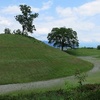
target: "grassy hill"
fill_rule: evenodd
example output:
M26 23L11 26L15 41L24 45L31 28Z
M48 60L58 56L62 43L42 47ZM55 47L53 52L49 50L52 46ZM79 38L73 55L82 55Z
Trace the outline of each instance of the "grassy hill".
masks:
M66 53L54 48L47 45L42 42L37 40L33 38L22 36L21 35L1 34L0 37L0 84L20 83L26 82L46 80L56 78L62 77L69 76L74 74L76 69L80 69L81 72L90 70L92 68L92 64L90 63L79 59Z

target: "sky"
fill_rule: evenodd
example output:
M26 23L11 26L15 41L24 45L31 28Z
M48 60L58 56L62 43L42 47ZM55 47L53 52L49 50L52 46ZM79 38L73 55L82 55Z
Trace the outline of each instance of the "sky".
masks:
M19 5L24 4L25 4L31 7L32 13L38 13L39 15L35 20L34 18L33 24L35 25L36 29L33 34L29 34L29 35L34 37L39 40L43 41L47 41L47 34L51 32L52 28L57 27L62 27L71 28L75 31L77 32L78 39L81 46L95 46L100 44L100 0L0 0L0 33L3 33L5 28L10 28L11 30L12 31L18 29L22 29L21 25L16 21L14 16L21 14L19 7Z

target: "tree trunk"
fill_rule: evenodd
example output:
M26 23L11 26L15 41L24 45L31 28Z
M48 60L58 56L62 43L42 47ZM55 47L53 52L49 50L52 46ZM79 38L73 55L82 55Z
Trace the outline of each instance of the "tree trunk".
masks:
M63 52L64 43L62 41L61 49Z
M63 52L63 46L62 44L61 49Z
M22 29L22 35L24 35L25 27L23 24Z

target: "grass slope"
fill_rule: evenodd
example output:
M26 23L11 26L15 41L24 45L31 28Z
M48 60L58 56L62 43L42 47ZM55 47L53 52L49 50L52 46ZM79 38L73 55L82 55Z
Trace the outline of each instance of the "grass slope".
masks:
M0 84L20 83L26 82L46 80L54 78L69 76L74 74L76 69L80 69L81 72L90 70L92 68L92 64L88 62L78 59L75 57L65 53L59 50L53 48L33 38L25 37L26 36L17 35L1 34L0 37Z

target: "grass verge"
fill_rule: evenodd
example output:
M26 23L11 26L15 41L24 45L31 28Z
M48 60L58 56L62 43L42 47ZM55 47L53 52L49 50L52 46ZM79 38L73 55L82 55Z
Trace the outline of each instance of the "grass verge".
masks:
M49 46L40 41L33 38L22 36L21 35L1 34L0 37L0 84L4 84L21 83L30 82L46 80L63 77L69 76L74 74L76 69L78 69L82 72L90 70L93 66L92 64L86 61L84 61L59 50Z
M80 90L80 87L71 87L68 89L67 87L67 90L63 90L59 89L61 90L52 91L37 93L31 92L25 93L25 92L21 94L18 94L18 93L10 95L11 94L7 95L0 95L0 100L100 100L100 84L85 84L87 85L83 85Z

